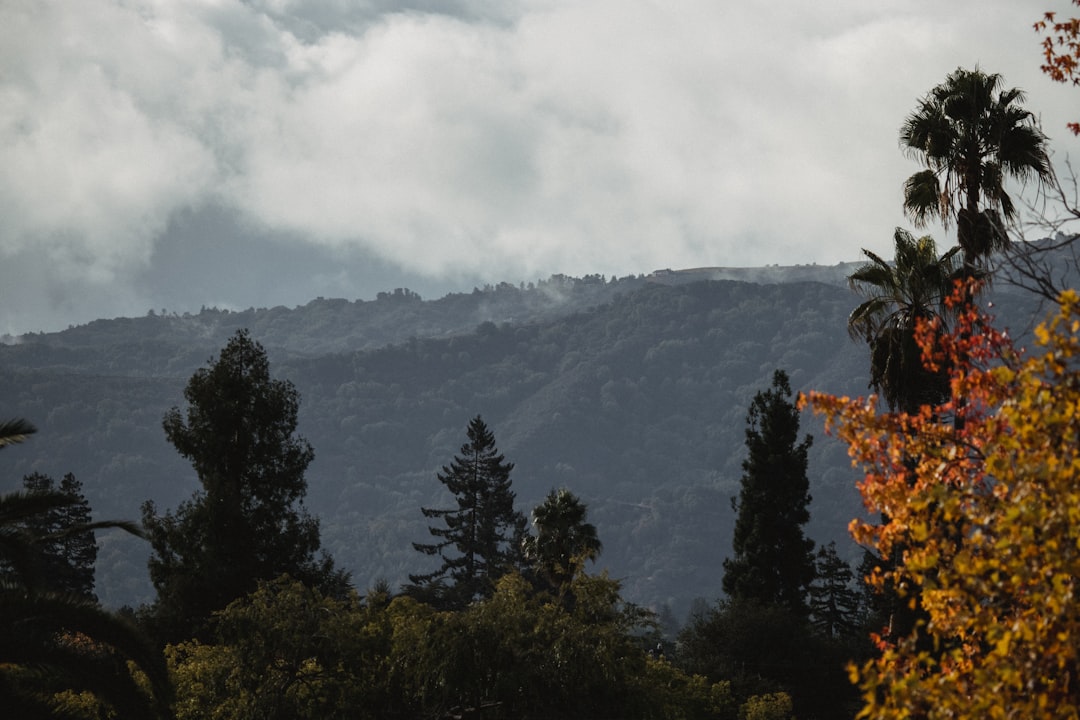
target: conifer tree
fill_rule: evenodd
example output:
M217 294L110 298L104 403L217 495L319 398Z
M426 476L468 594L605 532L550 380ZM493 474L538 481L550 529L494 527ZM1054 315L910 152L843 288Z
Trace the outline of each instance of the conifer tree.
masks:
M859 592L853 585L854 578L850 565L838 556L834 541L818 550L816 561L816 577L809 590L809 602L813 625L823 637L834 639L849 639L855 637L862 626L862 604Z
M82 493L82 484L70 472L63 477L58 487L52 477L36 472L23 477L23 487L27 493L39 495L57 493L65 500L25 519L25 530L39 539L40 567L38 574L44 589L83 597L96 602L94 591L94 574L97 555L97 545L91 526L91 512L89 503Z
M213 612L255 589L259 580L271 580L285 573L305 582L339 592L348 581L324 554L320 562L314 558L320 544L318 522L301 507L307 486L304 474L314 455L311 445L295 435L299 396L291 382L270 378L268 358L262 346L243 329L233 336L216 361L193 375L184 392L189 407L184 415L176 406L167 413L162 424L168 439L194 467L203 488L172 512L158 515L152 501L143 506L143 520L153 549L148 568L158 596L148 615L158 639L169 641L207 636L206 622Z
M413 543L415 549L426 555L439 555L443 564L431 573L410 575L410 592L435 603L449 607L462 607L476 599L491 596L497 580L509 570L522 565L521 547L526 521L522 513L513 509L515 494L512 490L510 474L514 466L497 449L494 435L478 414L468 425L467 441L450 465L443 467L437 478L455 498L457 507L446 509L421 508L425 518L442 520L442 525L429 527L430 534L438 540L432 543Z
M791 391L786 372L775 370L771 389L756 394L747 415L746 445L749 453L743 464L742 486L738 499L731 500L737 515L733 540L734 556L724 561L723 589L732 600L778 605L800 615L807 613L806 591L814 577L813 541L805 537L802 527L809 519L808 506L811 500L807 475L807 453L812 441L809 434L799 443L799 412L790 399Z

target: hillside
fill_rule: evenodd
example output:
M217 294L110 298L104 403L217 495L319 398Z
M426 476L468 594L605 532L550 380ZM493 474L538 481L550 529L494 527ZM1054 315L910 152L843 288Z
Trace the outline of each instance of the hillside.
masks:
M854 297L835 280L836 269L820 268L824 282L755 283L729 280L696 280L699 271L620 279L558 277L526 287L505 284L428 302L403 289L367 302L319 299L300 307L103 320L55 334L24 336L18 344L0 347L0 397L5 398L5 415L25 417L40 427L31 442L5 450L1 490L15 489L23 474L36 470L58 476L71 471L82 481L97 517L138 518L141 502L152 498L160 509L171 508L197 488L193 472L165 441L160 422L167 408L182 403L182 387L238 327L247 327L268 349L274 374L292 380L302 394L300 431L315 447L307 505L321 518L324 543L361 589L382 578L394 585L429 565L410 545L427 537L420 507L447 503L434 474L461 447L468 419L481 413L515 468L514 483L521 509L532 509L552 487L567 486L586 501L605 547L599 565L623 580L628 598L657 608L667 604L681 619L693 598L720 595L721 560L729 550L734 514L729 501L738 489L746 408L755 392L768 386L774 368L786 369L794 388L862 395L867 386L866 349L850 340L844 325ZM846 524L860 509L846 452L808 417L803 428L816 436L809 461L813 500L809 534L818 541L841 540L851 560L857 552L846 540ZM134 604L150 599L143 544L115 533L101 536L98 593L107 605Z

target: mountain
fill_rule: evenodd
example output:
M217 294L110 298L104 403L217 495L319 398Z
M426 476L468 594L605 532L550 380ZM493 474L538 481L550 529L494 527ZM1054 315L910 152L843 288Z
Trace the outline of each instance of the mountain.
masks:
M517 464L512 477L520 508L528 513L552 488L566 486L584 500L605 548L598 564L623 580L628 599L681 615L695 597L716 598L735 520L730 498L738 493L747 407L756 392L768 387L775 368L787 370L795 391L814 389L840 394L867 393L867 349L847 337L846 318L856 300L842 284L850 266L732 270L707 268L617 279L556 277L527 285L502 284L430 301L402 288L367 302L319 298L303 306L100 320L62 332L9 338L0 349L0 397L5 399L4 416L29 418L40 430L29 442L4 450L0 490L14 490L25 473L76 474L98 518L138 518L145 499L171 510L198 487L193 471L165 440L160 421L169 407L183 404L182 390L191 374L216 354L237 328L246 327L267 349L275 376L291 379L301 393L300 431L315 448L316 460L309 469L307 507L321 519L323 543L362 589L383 578L395 586L433 563L410 545L428 538L420 507L441 507L449 501L435 475L463 444L468 420L481 413L507 459ZM809 468L813 498L808 534L821 544L837 539L851 561L859 554L847 538L847 522L862 511L845 447L822 433L819 421L805 415L803 429L815 436ZM119 533L99 537L98 594L107 605L137 604L153 598L145 567L147 546ZM1017 295L1006 305L1030 307L1030 295Z

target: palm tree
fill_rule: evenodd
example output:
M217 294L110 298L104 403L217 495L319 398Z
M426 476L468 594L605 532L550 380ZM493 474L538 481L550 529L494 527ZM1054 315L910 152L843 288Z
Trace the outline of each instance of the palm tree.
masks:
M52 535L41 536L32 531L34 517L79 502L75 496L57 491L12 493L0 496L0 565L6 570L0 580L0 704L12 717L29 718L87 717L107 708L117 718L171 717L171 690L163 658L132 624L101 608L96 602L78 595L43 590L41 547L56 538ZM0 448L22 441L36 430L23 420L0 423ZM102 521L63 529L64 534L103 528L119 528L142 535L136 526L128 522ZM149 692L141 688L126 664L130 661L147 677Z
M538 535L525 538L523 549L526 557L555 588L560 588L570 582L587 560L595 560L603 549L595 527L586 521L587 507L581 500L568 490L564 488L549 493L544 502L533 510L532 517Z
M955 220L965 267L972 271L993 253L1009 245L1005 227L1016 219L1018 210L1003 185L1007 175L1023 182L1033 178L1041 185L1052 181L1053 175L1046 149L1047 139L1039 128L1032 113L1021 107L1025 95L1020 89L1002 89L1002 76L958 68L924 97L915 111L906 119L900 131L900 145L926 167L905 181L903 208L918 228L937 218L947 227Z
M894 234L895 260L890 263L869 250L862 250L869 262L856 269L848 278L850 287L866 299L852 311L848 319L848 331L853 338L867 341L871 351L871 387L882 394L891 409L915 413L922 404L938 404L950 397L947 368L932 371L926 368L916 338L916 327L919 320L949 319L945 300L951 295L956 282L967 274L957 258L961 248L955 247L939 257L934 240L928 236L916 239L906 230L897 228Z

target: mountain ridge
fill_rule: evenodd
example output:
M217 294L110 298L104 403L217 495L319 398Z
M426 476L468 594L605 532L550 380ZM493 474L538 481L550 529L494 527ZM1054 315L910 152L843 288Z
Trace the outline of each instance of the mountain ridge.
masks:
M245 326L269 351L272 374L293 381L301 393L300 431L315 447L306 506L321 519L324 544L362 589L383 578L395 586L427 563L410 545L427 537L420 509L448 502L434 474L460 447L469 418L482 414L503 453L516 465L513 479L520 509L528 513L554 487L566 486L585 500L606 549L598 564L622 580L629 600L683 614L695 597L717 598L734 519L729 500L739 489L746 411L755 392L767 388L775 368L787 370L794 388L854 395L867 393L867 349L847 336L846 319L857 298L834 280L839 268L807 268L833 280L762 283L696 277L712 268L620 279L555 277L530 286L503 284L429 301L401 288L370 301L316 299L299 307L106 320L0 347L0 392L7 414L35 421L41 431L27 444L7 449L0 489L11 491L28 472L76 473L98 517L138 518L141 502L151 498L160 510L173 508L199 487L192 470L165 441L160 422L167 408L183 404L182 388L194 370L205 365L235 330ZM850 561L859 554L845 533L848 521L862 511L846 449L822 433L819 421L804 415L804 431L816 436L810 457L812 517L807 533L821 544L837 539ZM98 594L109 606L146 602L152 597L145 570L146 545L108 533L100 538Z

